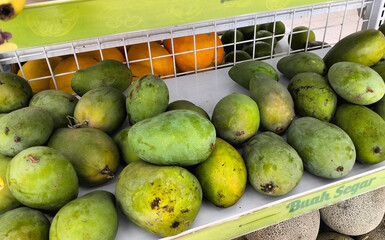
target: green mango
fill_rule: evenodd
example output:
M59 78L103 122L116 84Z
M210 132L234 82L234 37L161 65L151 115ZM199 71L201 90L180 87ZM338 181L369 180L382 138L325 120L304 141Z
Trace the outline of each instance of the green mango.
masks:
M364 106L349 104L343 104L337 108L335 116L335 123L349 135L353 141L357 152L357 160L363 163L372 164L382 162L385 158L385 121L377 114L375 112Z
M239 31L242 32L243 36L244 36L244 40L247 40L254 39L254 32L257 32L259 29L259 25L253 26L255 25L250 25L252 26L249 26L238 28Z
M283 34L285 33L286 29L284 23L281 21L275 21L277 22L272 22L261 24L258 25L258 29L261 30L266 30L272 33L274 33L274 35L283 35L281 36L275 37L277 41L279 41L284 37Z
M7 156L0 155L0 215L4 213L9 210L19 207L21 203L17 201L15 197L14 197L9 189L8 184L6 180L6 174L8 165L11 159L10 157L5 157Z
M190 166L201 162L207 159L212 152L215 146L216 133L215 128L210 121L194 111L181 109L166 112L140 122L132 126L128 133L128 143L132 148L133 152L139 157L144 160L155 164L164 165L173 165Z
M294 101L295 111L298 115L303 116L307 116L314 117L320 120L329 122L333 118L337 105L337 96L336 94L329 84L327 79L321 75L311 72L304 72L296 75L292 78L288 86L288 89Z
M377 63L371 67L374 70L382 77L385 82L385 61L381 61Z
M248 53L251 57L258 58L264 57L266 56L266 58L261 58L264 59L268 58L267 56L270 56L270 54L274 54L275 53L274 49L272 50L271 44L261 41L257 41L259 42L255 42L254 47L253 49L253 44L251 44L244 48L244 51ZM253 52L254 50L254 54L253 56Z
M215 105L212 116L212 121L215 127L218 136L233 145L237 145L241 144L246 141L254 135L258 130L260 122L260 115L257 103L252 99L248 96L240 93L233 93L228 95L223 98Z
M374 104L374 106L373 110L378 114L384 119L385 119L385 99L383 96L379 101ZM381 76L384 81L385 81L385 61L381 61L371 67L374 70ZM385 26L384 24L380 26Z
M250 61L246 62L238 63L235 66L231 67L228 73L229 77L234 81L247 89L249 89L249 83L252 76L257 73L261 73L265 74L278 81L278 74L274 68L272 66L267 63L260 61Z
M12 157L21 151L29 147L35 146L44 145L53 131L53 121L49 112L43 109L35 107L26 107L9 113L0 119L0 154Z
M232 51L234 51L234 39L236 43L239 42L243 41L244 39L243 33L241 31L232 29L230 29L226 31L222 34L221 41L223 45L228 44L232 44L224 47L225 52L228 53ZM236 49L240 50L241 49L243 48L243 44L236 44Z
M293 119L295 115L294 108L294 103L292 98L289 92L285 86L266 75L262 74L254 74L250 81L250 96L257 104L259 108L260 114L260 122L262 127L269 131L277 133L281 133L285 131L290 124Z
M198 113L204 117L210 120L210 118L206 111L205 110L189 101L185 100L178 100L168 104L166 111L168 111L180 109L186 109L194 111Z
M96 88L89 91L85 94L81 98L76 105L74 111L74 117L76 125L84 127L96 128L101 130L107 133L111 133L121 127L126 117L125 101L125 97L123 93L116 89L111 87L99 87L101 88Z
M247 172L245 164L241 156L235 148L224 140L217 138L214 150L207 160L193 167L193 174L196 176L200 183L203 191L203 196L215 205L224 208L234 205L241 197L245 189L247 181Z
M126 107L129 120L132 125L147 118L155 116L165 111L168 105L169 101L169 92L167 86L162 79L154 75L145 75L140 78L131 84L128 90L126 101Z
M194 175L182 167L174 166L161 166L155 165L141 161L136 161L126 166L119 176L116 186L116 195L117 203L124 214L134 223L144 229L160 236L170 236L175 235L184 231L192 224L196 217L200 208L202 200L202 190L199 182Z
M78 95L82 96L90 90L101 87L112 87L122 92L123 92L128 88L132 81L132 73L130 69L124 64L118 61L110 59L106 59L95 64L87 68L83 69L77 70L73 76L71 82L71 87Z
M118 217L115 205L115 198L112 193L102 190L96 190L71 201L62 207L57 213L53 219L49 233L49 240L82 240L86 238L88 240L114 240L118 229Z
M123 129L118 132L113 138L113 139L119 150L121 158L126 163L124 164L128 164L135 161L141 160L133 151L131 146L129 145L128 138L128 133L131 127L131 126L128 127Z
M0 118L1 118L6 115L8 114L6 113L0 113Z
M44 214L37 210L31 209L27 207L22 207L8 211L0 216L0 239L5 240L49 240L49 234L50 222Z
M236 50L235 55L235 60L234 57L234 51L232 51L226 54L224 58L224 62L226 63L237 62L246 60L250 60L251 58L251 56L246 51L240 50Z
M354 239L346 235L341 234L336 232L321 232L317 237L317 239L315 240L354 240Z
M290 145L296 150L302 159L306 170L317 176L334 179L342 177L349 173L353 167L356 159L356 151L352 140L349 135L336 125L322 121L312 117L303 117L294 121L288 129L287 140Z
M73 116L75 107L78 101L76 97L69 93L59 90L44 90L34 95L30 101L29 106L34 107L38 107L42 108L46 110L50 113L53 120L54 128L66 127L70 122L67 116Z
M45 146L37 146L23 150L10 161L7 172L7 180L9 188L16 199L23 204L29 207L43 210L54 211L59 209L68 202L77 197L78 191L78 179L75 171L72 165L68 159L56 150Z
M272 44L274 48L277 44L277 39L275 38L273 38L273 33L269 31L260 29L256 34L256 41L260 41L268 43L271 47ZM259 39L262 38L264 39Z
M372 29L368 29L366 30L362 30L351 34L343 38L334 45L327 53L323 59L328 69L335 63L340 62L353 62L361 64L367 66L371 66L378 62L385 53L385 37L380 31Z
M15 110L28 106L28 104L32 96L32 88L25 79L21 77L16 74L8 72L0 72L0 113L8 113Z
M304 26L300 26L293 28L293 29L288 38L288 42L290 45L291 49L296 50L303 49L305 48L307 43L311 41L315 41L315 33L311 30Z
M72 129L68 128L62 128L56 130L52 135L47 144L47 146L56 150L65 156L72 164L75 170L81 185L90 186L100 185L115 177L119 167L120 160L118 148L110 136L98 129L90 128L76 128Z
M338 62L333 65L329 70L328 75L328 79L330 84L336 93L348 102L360 105L367 105L372 104L380 100L384 96L385 90L385 86L384 81L378 73L374 70L369 67L357 63L351 62Z
M279 60L277 64L277 69L285 76L290 79L299 73L309 72L313 72L322 75L326 73L326 66L322 58L316 54L311 52L299 52L301 53L292 54L284 57Z
M248 171L248 178L251 185L259 192L266 195L273 195L275 196L284 195L291 191L297 186L301 179L303 174L303 164L301 159L297 152L278 135L272 132L264 132L256 135L247 142L243 150L243 155Z

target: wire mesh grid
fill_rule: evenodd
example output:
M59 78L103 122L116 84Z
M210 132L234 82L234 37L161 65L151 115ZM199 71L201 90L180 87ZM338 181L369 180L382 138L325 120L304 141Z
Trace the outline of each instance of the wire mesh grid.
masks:
M50 88L57 89L62 89L68 86L73 74L79 69L85 68L82 55L91 53L97 62L109 58L105 51L116 48L122 62L133 71L133 75L138 77L142 74L153 74L158 75L164 79L202 72L232 66L237 62L267 59L302 51L308 51L332 46L342 38L361 29L373 28L381 24L385 8L383 0L354 0L352 1L341 1L253 14L170 27L117 34L67 43L44 46L28 49L22 49L4 53L0 55L0 64L13 64L13 71L18 73L30 82L49 81ZM45 75L29 77L24 66L26 62L40 59L44 59L47 65ZM64 59L71 58L73 67L60 71L52 64L51 59L59 56ZM293 41L293 36L305 32L306 39L304 47L294 49L290 47ZM267 23L274 23L271 34L267 36L259 36L259 26ZM239 30L246 27L252 29L252 37L248 39L238 39ZM246 59L238 59L237 50L245 50L248 46L250 58ZM266 42L270 43L268 51L262 54L259 50L260 42ZM225 42L223 36L229 30L233 31L232 40ZM277 22L282 22L286 28L283 32L277 32ZM136 48L142 43L135 57L131 50ZM60 82L61 76L67 76L64 84ZM279 37L283 38L275 46L274 42ZM299 26L306 27L301 30L293 32ZM162 48L161 54L156 48ZM311 38L314 32L315 39ZM134 70L141 67L140 71Z

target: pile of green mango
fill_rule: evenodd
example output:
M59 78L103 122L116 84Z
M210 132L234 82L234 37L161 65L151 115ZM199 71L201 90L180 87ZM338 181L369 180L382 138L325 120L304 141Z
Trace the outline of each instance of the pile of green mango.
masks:
M300 182L305 171L325 179L336 179L348 175L357 160L363 164L375 164L385 160L385 86L384 82L385 64L379 61L385 53L385 37L379 30L363 30L341 39L323 58L311 52L296 53L281 58L276 66L260 61L247 61L239 63L228 69L228 76L245 91L225 94L213 104L212 115L190 99L180 99L171 103L168 82L155 75L144 75L133 83L131 71L124 64L107 59L89 68L77 71L73 78L72 87L79 96L73 96L59 90L42 91L32 96L32 91L26 80L11 73L0 73L0 227L0 239L84 239L113 240L117 234L119 211L130 221L147 231L160 236L174 236L190 228L199 213L203 201L207 201L219 210L236 205L242 197L248 182L258 195L279 196L292 192ZM230 31L221 37L224 42L233 40L242 41L255 32L258 37L275 36L250 47L254 49L259 45L268 45L269 51L283 36L285 29L281 22ZM94 189L114 183L115 193ZM239 42L237 52L246 48ZM86 189L87 194L82 194L81 189ZM293 29L303 32L307 29ZM53 218L48 222L47 215Z

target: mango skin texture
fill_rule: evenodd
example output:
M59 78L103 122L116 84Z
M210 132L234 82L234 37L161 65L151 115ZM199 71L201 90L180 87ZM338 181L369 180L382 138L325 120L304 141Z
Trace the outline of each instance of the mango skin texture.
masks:
M251 185L259 192L263 194L277 196L286 194L295 188L301 180L303 173L303 164L301 159L297 152L278 135L272 132L264 132L256 135L247 142L243 151L243 156L245 160L248 172L248 178Z
M192 224L200 209L202 198L202 189L196 177L184 168L176 166L161 166L155 165L141 161L136 161L126 166L121 173L116 185L116 197L118 205L124 214L133 222L144 229L160 236L170 236L175 235L184 231Z
M307 72L312 72L317 73L321 75L325 74L326 70L326 66L322 58L315 54L311 52L302 52L290 55L289 55L282 58L278 61L277 66L278 70L288 78L290 79L296 75L300 73Z
M245 164L241 156L238 152L232 145L217 137L214 151L207 160L193 167L193 172L199 181L202 188L204 197L211 201L216 206L225 208L234 205L241 197L246 186L247 178L247 172Z
M350 172L354 165L356 158L356 151L352 140L349 135L336 125L310 117L303 117L294 121L288 130L287 141L298 153L301 157L303 161L305 169L314 175L330 179L343 177Z
M46 216L41 212L37 210L31 209L27 207L21 207L9 211L1 215L0 216L0 239L5 240L48 240L49 231L50 223Z
M353 141L357 151L357 160L363 163L372 164L382 162L385 158L385 121L377 114L375 112L364 106L349 104L343 104L337 108L335 119L335 123L347 133Z
M210 121L194 111L188 110L174 110L163 113L151 118L143 120L132 126L128 133L128 143L131 147L134 153L140 158L145 161L161 165L171 165L190 166L201 162L207 159L215 147L216 133L214 125Z
M114 240L117 232L118 224L118 218L115 203L115 199L112 193L101 190L97 190L73 200L62 207L57 213L53 219L52 222L49 235L51 240L80 240L84 239L93 240Z
M0 72L0 113L8 113L13 111L27 106L33 94L32 89L28 82L23 78L14 73L4 72Z

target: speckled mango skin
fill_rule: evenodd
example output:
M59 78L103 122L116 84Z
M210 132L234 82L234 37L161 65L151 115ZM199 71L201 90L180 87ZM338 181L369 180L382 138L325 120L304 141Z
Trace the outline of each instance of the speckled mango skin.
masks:
M203 191L203 196L213 203L216 206L225 208L234 205L241 197L245 189L247 180L247 172L245 164L241 156L238 152L232 145L217 137L214 151L207 160L193 167L193 172L199 181Z
M7 114L0 119L0 154L12 157L21 151L29 147L43 145L45 144L53 130L53 121L49 112L43 109L35 107L24 107L26 108L19 109Z
M337 105L337 96L336 94L329 84L326 78L319 74L310 72L300 73L294 76L291 80L288 86L288 89L293 99L296 113L301 116L309 116L314 117L320 120L330 122L334 115Z
M238 145L245 142L257 132L259 127L260 121L260 115L257 103L252 99L248 96L240 93L234 93L224 97L215 105L212 116L212 121L215 127L218 136L233 145Z
M385 121L377 114L375 112L364 106L349 104L343 104L337 108L334 122L347 133L353 141L357 152L357 160L363 163L372 164L382 162L385 158Z
M274 68L270 65L267 63L260 61L250 61L246 62L238 63L229 70L228 74L232 80L244 87L244 88L249 89L249 83L252 76L257 73L264 74L278 81L278 74Z
M66 127L69 125L69 121L66 116L73 116L75 107L78 101L76 97L69 93L59 90L45 90L40 92L39 92L32 97L29 103L29 106L42 108L46 110L50 113L53 120L54 126L55 129L61 127Z
M4 213L9 210L13 209L21 205L21 203L17 201L15 197L14 197L9 189L6 179L6 173L9 162L12 159L9 157L5 157L7 156L0 155L0 215Z
M166 111L169 101L169 92L167 86L162 79L154 75L145 75L140 78L136 81L132 83L128 89L126 100L126 108L129 120L132 125L138 122L148 118L153 117L161 113Z
M298 153L303 161L305 169L316 176L333 179L342 177L349 173L353 167L356 159L356 151L353 143L348 134L336 125L310 117L303 117L294 121L288 130L287 141Z
M28 104L32 96L32 89L26 80L16 74L7 72L1 72L0 75L0 113L8 113L15 110L28 106Z
M295 188L301 180L303 173L303 164L301 159L297 152L278 135L272 132L264 132L256 135L247 142L243 150L243 156L245 160L248 172L248 178L251 185L259 192L266 195L272 195L277 196L286 194Z
M184 168L176 166L161 166L155 165L141 161L136 161L126 166L119 176L116 186L116 197L118 205L124 214L133 222L142 228L155 234L162 236L170 236L175 235L184 231L192 224L196 217L200 208L202 200L202 189L196 177Z
M380 100L384 96L385 90L385 86L384 81L380 75L375 71L369 67L357 63L349 62L338 62L332 66L329 70L328 75L328 79L330 84L337 94L347 101L354 104L363 105L367 105L372 104Z
M125 164L128 164L135 161L141 160L133 151L128 141L128 133L131 127L131 126L128 127L123 129L118 132L113 138L113 139L117 146L119 150L121 157Z
M284 57L279 60L277 64L277 69L288 78L290 79L299 73L310 72L317 73L321 75L325 74L326 70L326 66L322 58L316 54L311 52L299 52L301 53L292 54Z
M95 186L106 182L114 178L118 170L120 163L119 151L112 138L102 131L98 129L88 128L77 128L73 129L67 128L60 128L55 131L50 138L47 144L47 146L55 149L65 156L71 163L73 165L79 179L80 185L91 186Z
M24 150L14 157L9 163L7 173L7 181L10 189L15 198L23 204L29 207L43 210L54 211L59 209L68 202L77 197L78 191L78 179L75 171L69 160L57 151L51 148L43 146L36 146Z
M152 118L146 119L132 126L128 133L128 144L131 146L134 153L143 160L156 164L163 165L172 165L189 166L200 163L208 158L215 147L216 133L214 125L207 119L195 112L190 110L173 110L158 115Z
M250 81L250 96L258 105L260 113L260 118L261 126L265 129L272 132L277 133L283 133L291 123L295 115L294 107L294 103L291 95L287 88L282 84L276 81L265 75L259 74L255 74Z
M49 240L49 233L50 223L44 214L37 210L34 210L27 207L22 207L8 211L0 216L0 239L5 240Z
M354 239L346 235L341 234L336 232L321 232L317 237L317 239L315 240L354 240Z
M59 210L53 219L49 234L49 240L81 240L85 239L92 240L114 240L117 232L118 224L118 218L115 206L115 199L113 194L109 192L101 190L97 190L82 196L68 203Z
M119 128L122 124L126 117L125 101L125 97L123 93L115 88L109 87L99 87L101 88L96 88L89 91L85 94L81 98L76 105L74 111L74 117L77 123L81 124L86 122L85 126L99 129L107 133L111 133L115 130Z
M378 62L385 53L385 38L381 31L371 29L363 30L351 34L345 37L336 43L326 54L323 59L327 67L330 68L334 63L346 61L347 62L353 62L361 64L367 66L371 66Z

